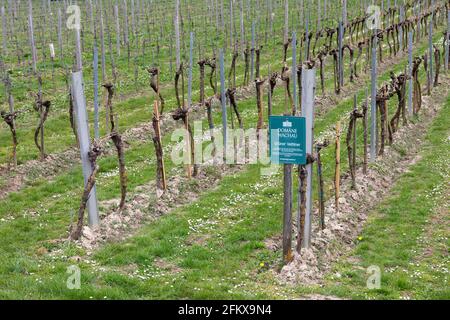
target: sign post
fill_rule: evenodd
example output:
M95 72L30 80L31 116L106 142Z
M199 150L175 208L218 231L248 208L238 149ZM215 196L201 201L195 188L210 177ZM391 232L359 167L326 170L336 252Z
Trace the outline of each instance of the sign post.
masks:
M272 164L284 164L284 200L283 233L283 258L285 263L289 263L292 258L292 200L293 196L292 171L293 164L302 165L306 164L306 119L301 117L289 116L269 116L270 148L270 156Z

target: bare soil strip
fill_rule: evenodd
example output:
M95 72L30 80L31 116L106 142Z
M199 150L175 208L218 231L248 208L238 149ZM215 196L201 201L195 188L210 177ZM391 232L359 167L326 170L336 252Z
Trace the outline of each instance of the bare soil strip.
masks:
M339 200L340 206L337 213L333 198L326 203L326 229L322 231L318 228L317 220L313 222L313 233L311 248L303 250L301 255L296 255L294 261L282 268L281 272L273 270L274 275L281 283L290 284L302 284L309 285L320 284L324 276L330 269L333 263L346 254L354 247L368 217L368 213L380 203L389 195L396 179L408 170L408 168L420 159L420 152L428 128L446 100L450 92L450 78L446 77L441 80L442 84L433 90L432 95L423 97L424 102L419 121L403 126L395 135L393 145L388 147L384 156L378 159L375 164L370 166L367 175L363 174L361 168L357 173L357 190L351 190L351 179L345 178L342 182L342 195ZM281 246L277 238L267 239L267 244L273 249L277 250Z

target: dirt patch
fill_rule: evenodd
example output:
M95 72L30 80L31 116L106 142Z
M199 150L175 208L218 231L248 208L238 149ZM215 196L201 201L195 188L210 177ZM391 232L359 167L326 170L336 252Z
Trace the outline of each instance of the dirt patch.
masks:
M204 246L208 241L211 237L211 235L207 235L201 234L203 235L194 234L192 234L187 238L186 243L189 246L196 245L200 246Z
M264 243L265 248L271 251L278 251L281 247L282 237L280 236L276 236L272 238L270 238L265 240Z
M156 195L156 187L154 182L147 184L136 189L132 197L126 204L125 209L121 212L117 211L119 199L100 203L100 207L104 210L101 216L102 221L101 226L95 229L84 227L82 239L78 243L87 250L88 254L106 242L117 241L121 241L133 235L138 228L144 224L153 221L177 208L194 201L206 190L210 190L216 187L223 176L233 174L242 169L242 166L231 166L223 165L219 167L214 167L215 173L211 174L204 173L207 170L200 170L199 176L194 179L190 179L183 177L183 173L179 172L177 176L171 177L168 181L168 190L158 199ZM207 239L191 239L192 243L201 243Z
M183 271L184 270L174 264L167 261L163 259L159 258L158 258L154 260L153 265L162 270L167 271L174 274L177 273L179 273Z
M281 283L300 284L320 284L324 276L330 269L332 264L352 249L357 242L370 210L377 206L389 193L397 178L408 170L408 167L417 162L420 158L417 154L422 146L427 129L446 99L450 91L449 78L442 79L442 85L434 90L431 97L424 97L424 102L420 120L416 124L410 123L399 130L395 135L394 144L386 149L385 155L377 160L376 165L370 166L366 176L360 168L357 173L357 190L351 190L351 180L347 177L343 179L339 211L335 209L334 199L330 199L326 204L326 229L322 231L318 227L317 221L313 221L311 248L303 250L301 255L296 254L293 262L282 268L281 272L273 271L276 277ZM317 218L317 211L312 215Z

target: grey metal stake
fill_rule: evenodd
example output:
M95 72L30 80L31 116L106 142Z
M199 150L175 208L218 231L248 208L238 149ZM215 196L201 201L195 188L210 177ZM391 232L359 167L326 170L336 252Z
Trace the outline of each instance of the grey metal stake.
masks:
M401 51L403 47L403 29L401 26L399 29L399 45ZM400 6L400 22L403 22L404 20L404 7L402 6Z
M370 161L375 163L376 157L376 113L377 115L376 107L377 79L377 36L375 35L373 40L372 49L371 77L371 133L370 156Z
M96 33L96 22L94 16L94 6L93 8L92 0L89 0L89 9L88 9L90 17L91 23L91 31L94 36Z
M244 17L243 4L243 0L241 0L240 5L240 20L241 38L241 48L243 56L244 58L245 42L245 32Z
M32 60L33 72L36 72L37 70L37 55L35 43L34 32L33 22L33 18L32 14L29 14L28 18L29 26L29 31L30 45L32 52ZM31 6L31 2L30 1L30 6ZM31 10L31 8L30 7L30 12Z
M123 6L124 14L124 41L125 45L129 46L129 31L128 16L128 12L127 3L128 2L124 1L124 8Z
M62 34L62 14L61 9L58 9L58 25L57 29L58 37L58 45L60 53L60 59L62 63L63 55L63 51Z
M82 70L82 62L81 45L80 34L80 30L79 28L75 28L75 32L76 40L75 42L76 46L76 71L78 71Z
M77 129L79 139L80 151L85 186L87 183L89 178L92 173L92 165L89 159L90 144L90 140L88 124L88 118L87 114L83 83L82 71L79 71L72 73L72 93L74 109L76 117ZM87 205L89 216L89 226L97 226L99 223L99 217L97 203L96 187L94 186L90 194Z
M178 0L176 0L176 4L175 21L174 20L175 26L176 48L176 62L177 72L179 69L181 64L180 49L180 34L179 15L179 11L180 1Z
M421 38L420 34L421 36L421 23L418 23L417 26L416 38L416 42L419 42L417 41ZM421 11L420 8L420 2L419 5L417 8L416 16L418 17L419 16Z
M224 159L226 159L227 133L227 109L226 105L227 105L226 99L225 88L225 77L224 58L224 54L223 49L219 49L220 70L221 92L221 100L222 114L223 136L223 151Z
M305 32L306 36L305 39L306 43L305 48L305 56L308 61L310 59L309 52L310 54L309 40L308 42L309 30L309 15L306 15L305 20L306 18L305 25Z
M5 55L6 55L7 45L7 29L5 11L5 9L2 5L1 10L2 29L2 43L4 54Z
M99 131L99 87L98 80L99 76L98 71L98 49L96 40L94 40L93 62L93 78L94 100L94 129L95 139L99 139L100 136Z
M105 45L104 32L104 28L103 13L101 10L100 15L100 31L101 51L101 62L102 76L102 80L103 82L106 81L106 70ZM108 128L108 120L107 123L106 128Z
M120 34L120 27L119 16L119 12L118 5L115 5L114 7L114 11L116 26L116 46L117 54L119 57L121 53L120 50L121 45Z
M341 88L342 87L344 83L343 74L343 22L341 21L339 22L338 33L338 80L340 84Z
M408 77L409 77L408 81L409 85L408 90L408 110L409 116L413 116L413 81L412 77L413 49L413 35L411 30L408 35Z
M347 13L347 0L343 0L342 15L342 21L345 27L346 25L347 27L348 22Z
M132 26L132 31L133 35L136 35L136 30L135 13L135 9L134 0L131 0L131 10Z
M289 4L288 0L285 0L285 6L284 17L285 21L284 32L284 41L285 45L288 41L289 33Z
M233 0L230 0L230 47L233 48L234 46L234 18L233 11L234 13L233 4Z
M270 34L272 38L273 35L273 24L274 20L273 11L273 7L272 0L268 0L269 2L269 6L268 4L270 16Z
M301 106L302 112L302 116L306 118L306 153L313 155L314 131L314 111L315 89L315 68L312 69L303 69L302 74L302 101ZM307 184L305 225L304 234L304 247L309 249L311 241L311 223L312 201L313 166L313 164L308 164L306 167L308 173Z

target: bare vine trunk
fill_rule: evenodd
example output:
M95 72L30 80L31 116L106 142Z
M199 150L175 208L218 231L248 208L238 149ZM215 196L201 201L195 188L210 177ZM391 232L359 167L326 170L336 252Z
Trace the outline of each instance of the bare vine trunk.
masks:
M75 241L80 239L82 232L86 207L91 192L95 184L96 180L96 176L99 170L99 168L96 163L97 159L100 155L102 151L100 148L94 145L89 153L89 159L91 163L92 168L92 172L84 188L78 213L78 221L75 229L71 230L70 238Z

